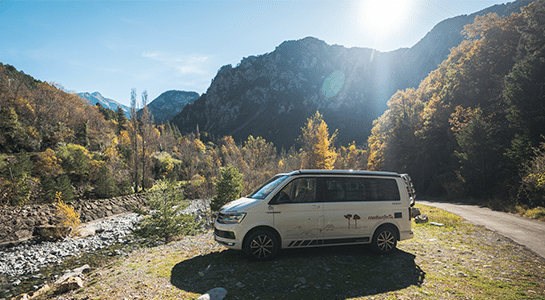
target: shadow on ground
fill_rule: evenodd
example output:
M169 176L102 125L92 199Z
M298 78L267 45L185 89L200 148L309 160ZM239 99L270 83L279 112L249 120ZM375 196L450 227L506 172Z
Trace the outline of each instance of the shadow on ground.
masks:
M312 248L282 251L275 260L267 262L252 262L246 259L240 251L227 250L196 257L182 261L174 266L171 273L171 284L184 291L201 294L215 287L222 287L227 289L229 293L226 299L254 299L258 297L264 299L337 299L366 296L404 289L412 285L420 286L424 282L425 274L415 262L415 255L399 250L389 255L382 256L376 255L363 246Z

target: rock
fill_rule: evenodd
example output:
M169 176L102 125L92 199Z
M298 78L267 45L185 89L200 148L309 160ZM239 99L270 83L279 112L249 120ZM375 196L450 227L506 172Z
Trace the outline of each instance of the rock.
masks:
M297 281L302 284L306 284L307 282L305 278L304 277L301 277L297 278Z
M71 277L59 284L56 288L56 293L60 293L59 294L67 292L73 290L78 289L83 287L83 282L81 278L79 277Z
M38 297L44 294L50 290L51 289L49 285L45 284L44 286L38 289L34 292L28 294L27 297L28 298L20 298L23 299L33 299ZM22 295L27 295L25 294L24 294Z
M15 235L19 241L20 240L29 239L31 236L32 238L32 232L26 229L22 229L15 232Z
M204 294L200 296L197 300L219 300L224 299L228 292L225 288L219 287L218 287L208 291Z
M418 216L414 218L416 224L417 223L427 223L429 220L427 214L423 214L425 215L418 215Z
M29 295L25 293L23 294L21 294L11 299L14 300L26 300L31 299Z
M90 272L91 270L90 266L86 264L86 265L83 266L75 269L71 271L67 272L57 280L56 280L55 284L59 284L63 282L72 277L78 277L82 274L86 274Z
M90 236L95 235L96 231L96 227L93 225L86 225L88 226L83 226L78 229L79 236L82 237L86 237Z

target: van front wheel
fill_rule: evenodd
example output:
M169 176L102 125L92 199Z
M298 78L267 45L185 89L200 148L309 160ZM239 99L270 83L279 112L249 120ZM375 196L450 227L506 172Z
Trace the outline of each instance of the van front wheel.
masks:
M243 247L244 251L251 259L258 260L269 260L273 258L276 254L278 250L278 240L274 234L267 230L257 230L249 235L245 242Z
M378 229L373 237L372 244L373 249L376 253L381 254L388 254L392 252L396 248L397 244L397 238L395 233L392 228L388 227L383 227Z

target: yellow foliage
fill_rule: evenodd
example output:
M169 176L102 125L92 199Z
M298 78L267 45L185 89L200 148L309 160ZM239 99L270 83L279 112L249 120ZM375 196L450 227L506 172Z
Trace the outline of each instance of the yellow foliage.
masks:
M62 193L59 191L57 191L55 197L56 214L61 218L63 227L72 229L72 233L81 223L79 214L75 211L73 207L67 204L62 201Z
M61 160L57 158L55 153L52 149L48 148L43 152L35 154L38 158L34 165L34 169L38 174L43 175L55 176L59 175L62 171L60 164Z
M130 136L128 131L124 130L122 131L121 131L118 137L119 141L118 139L119 144L126 145L130 145L131 143L131 141Z
M304 166L305 168L314 169L333 169L337 154L333 145L333 141L336 136L336 131L330 138L329 134L328 127L321 114L317 111L315 115L311 118L307 119L307 123L305 127L302 128L302 136L298 139L302 142L306 160Z
M206 148L204 144L199 139L195 139L193 142L193 150L196 152L200 153L204 153Z

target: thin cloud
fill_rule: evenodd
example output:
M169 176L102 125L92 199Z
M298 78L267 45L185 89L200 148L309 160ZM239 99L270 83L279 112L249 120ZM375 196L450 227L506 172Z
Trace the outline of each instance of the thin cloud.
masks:
M142 53L142 57L154 60L160 62L165 65L171 67L175 69L177 74L181 76L190 74L203 75L209 74L207 68L210 61L212 57L204 55L175 55L170 53L164 52L156 51L154 52L146 52Z

